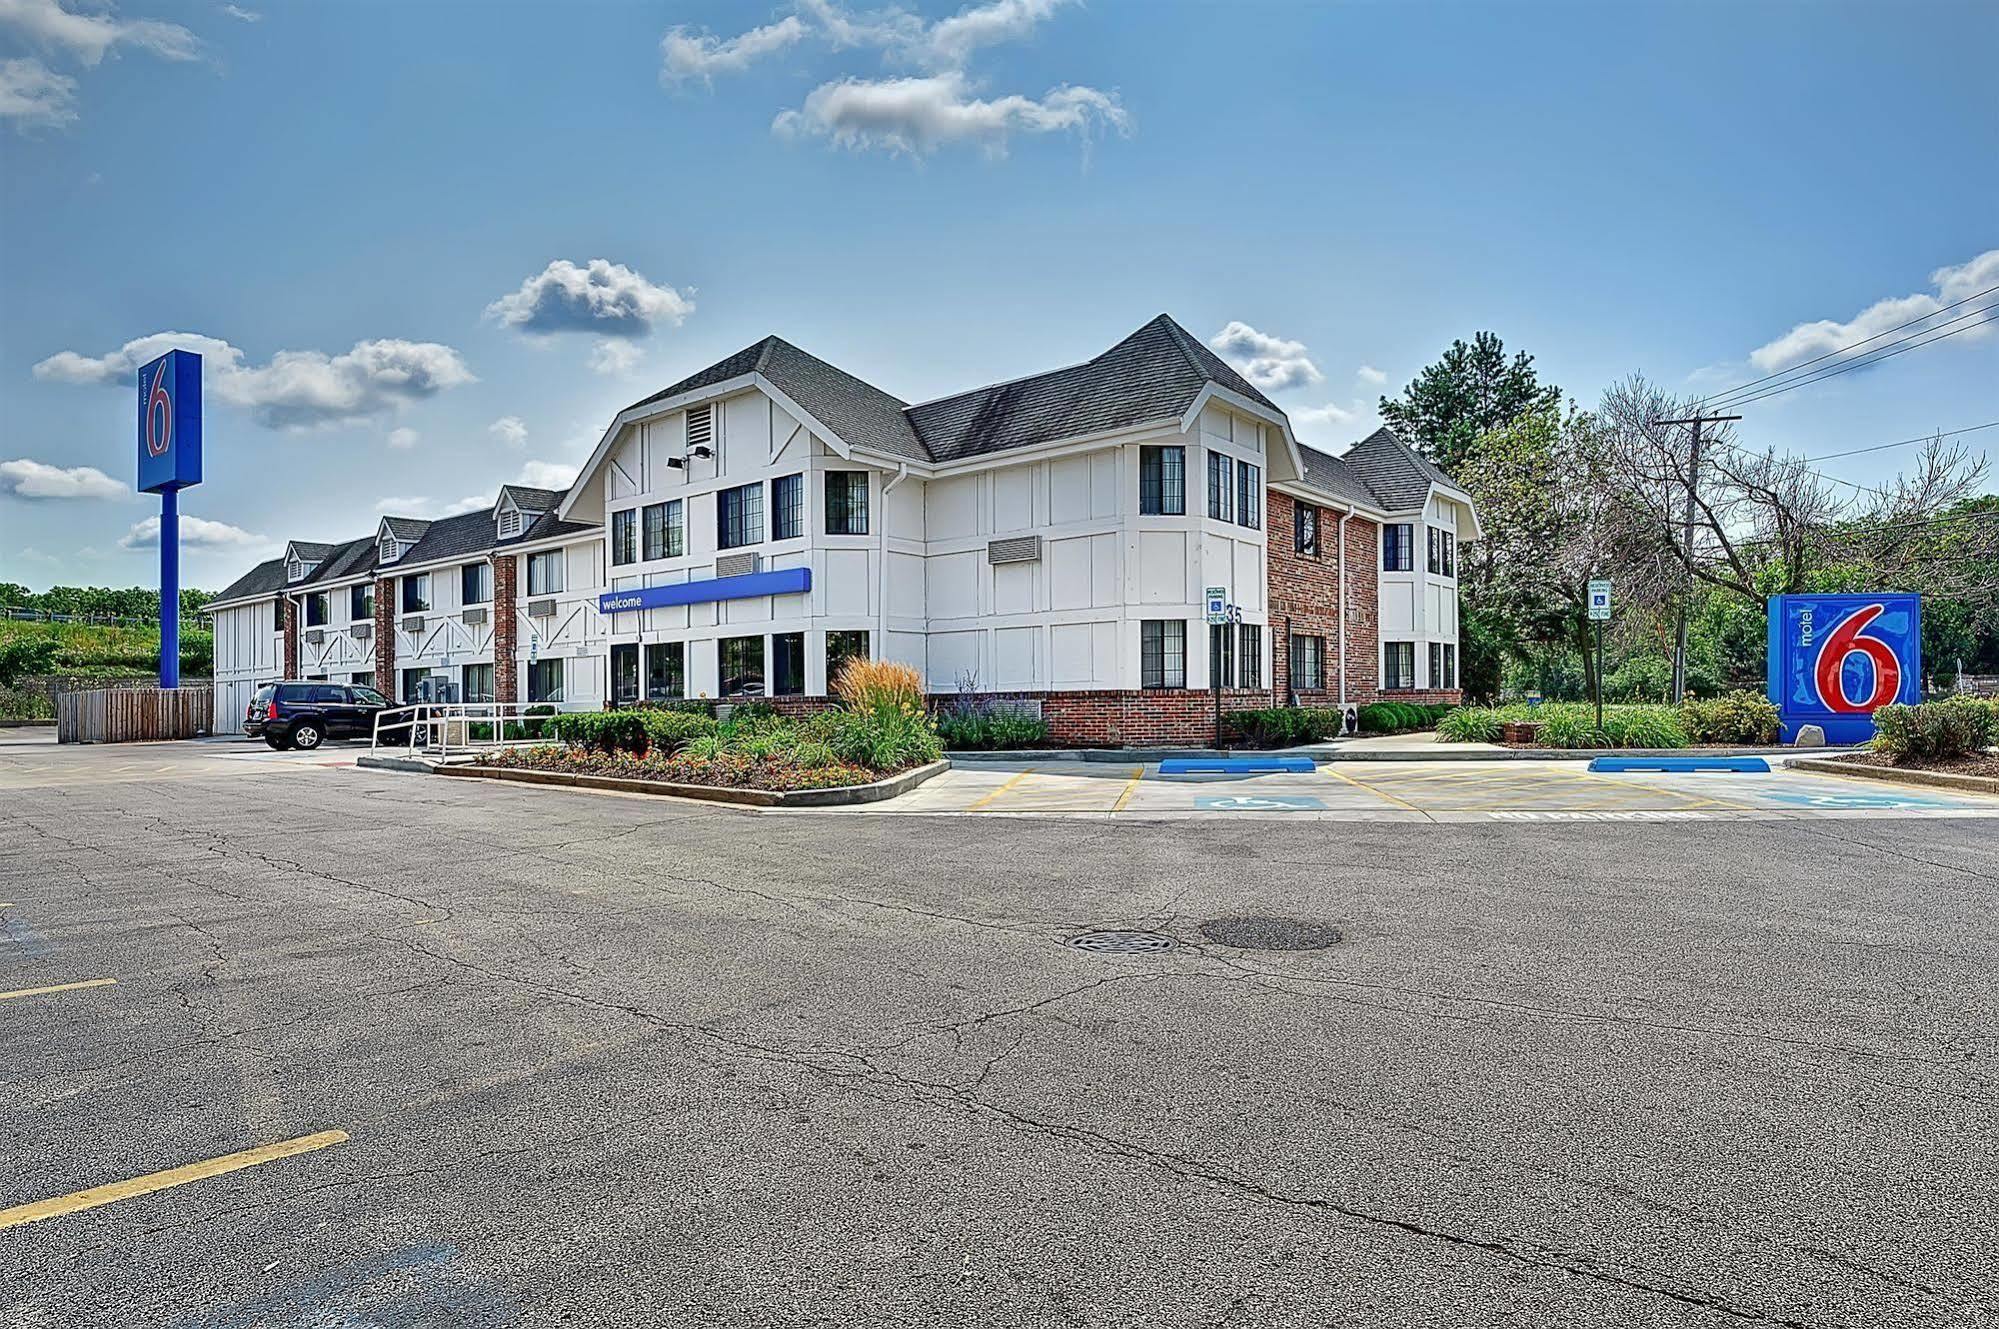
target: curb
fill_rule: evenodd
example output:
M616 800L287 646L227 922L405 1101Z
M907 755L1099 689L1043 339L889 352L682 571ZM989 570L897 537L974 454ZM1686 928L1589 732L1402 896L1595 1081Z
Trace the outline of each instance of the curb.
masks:
M946 759L958 763L1087 761L1124 764L1179 758L1202 759L1250 754L1261 756L1306 756L1322 763L1357 762L1396 762L1579 761L1604 756L1791 756L1798 749L1779 747L1714 747L1667 749L1547 749L1531 748L1464 749L1449 747L1427 749L1354 751L1331 745L1309 745L1285 749L1144 748L1140 749L1034 749L946 752ZM1838 752L1856 751L1860 748L1830 748L1817 751Z
M722 786L694 785L610 776L469 765L412 766L407 758L369 758L364 763L378 768L402 770L416 769L437 775L672 797L763 808L815 808L845 806L882 801L899 796L950 768L951 762L943 759L867 785L810 790L774 791Z
M1788 764L1791 768L1909 785L1951 789L1999 796L1999 779L1972 775L1875 766L1817 758L1794 759Z
M55 719L0 719L0 728L23 728L40 727L55 728L57 723Z

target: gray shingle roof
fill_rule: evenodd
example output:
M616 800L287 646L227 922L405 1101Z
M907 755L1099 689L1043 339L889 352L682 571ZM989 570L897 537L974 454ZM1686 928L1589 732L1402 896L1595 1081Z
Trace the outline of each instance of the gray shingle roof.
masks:
M328 547L331 552L302 584L311 585L346 580L372 573L377 559L377 546L374 538L369 536Z
M323 561L337 546L331 543L319 543L293 540L290 544L290 550L297 553L303 560L310 562Z
M408 517L385 516L382 520L398 541L410 542L420 540L430 524L425 521Z
M274 595L282 591L286 584L283 557L274 557L258 564L227 587L214 598L214 602L219 603L252 598L262 595Z
M1342 458L1300 444L1299 449L1304 471L1303 481L1306 486L1346 502L1379 509L1383 503Z
M1420 508L1426 500L1432 482L1455 488L1452 481L1436 466L1407 445L1385 425L1342 454L1340 459L1377 497L1378 502L1386 511L1397 512Z

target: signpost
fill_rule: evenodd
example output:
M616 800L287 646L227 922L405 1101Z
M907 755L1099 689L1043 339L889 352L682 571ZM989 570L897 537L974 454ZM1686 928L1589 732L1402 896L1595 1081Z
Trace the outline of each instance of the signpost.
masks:
M196 353L174 349L138 370L137 489L162 496L159 536L161 636L159 678L161 688L171 689L179 686L179 607L178 491L202 482L202 406L201 357Z
M1233 607L1228 600L1228 587L1208 586L1204 593L1206 623L1212 628L1227 625L1231 620ZM1221 677L1219 652L1213 649L1214 635L1211 631L1209 668L1215 720L1215 747L1219 750L1224 747L1221 703Z
M1609 579L1593 579L1588 584L1588 617L1594 627L1596 664L1594 695L1596 715L1596 727L1599 732L1603 729L1603 710L1602 691L1604 660L1603 645L1603 625L1611 616L1612 584Z

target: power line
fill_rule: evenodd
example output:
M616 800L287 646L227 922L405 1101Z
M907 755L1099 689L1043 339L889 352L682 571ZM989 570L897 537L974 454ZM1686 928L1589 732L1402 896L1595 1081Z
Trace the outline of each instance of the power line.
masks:
M1827 359L1842 355L1859 347L1932 318L1999 290L1998 284L1861 340L1825 353L1815 358L1780 370L1727 390L1709 401L1737 394L1768 380L1782 377Z
M1822 461L1892 449L1973 432L1999 427L1999 420L1979 425L1948 431L1941 431L1894 442L1884 443L1832 453L1798 459L1804 463Z
M1880 363L1895 356L1974 329L1999 319L1999 301L1924 331L1927 335L1919 340L1908 338L1818 370L1807 376L1776 384L1749 395L1725 394L1705 404L1725 409L1734 409L1827 378ZM1949 326L1966 319L1977 320L1960 327Z

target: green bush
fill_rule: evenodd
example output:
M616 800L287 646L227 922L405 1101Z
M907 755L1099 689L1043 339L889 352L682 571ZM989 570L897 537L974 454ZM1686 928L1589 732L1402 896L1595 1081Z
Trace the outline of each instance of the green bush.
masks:
M1666 706L1641 706L1605 708L1604 731L1612 746L1633 748L1674 749L1690 746L1688 736L1674 711Z
M1040 746L1046 742L1049 730L1045 720L1005 707L960 706L939 712L935 720L938 733L945 747L960 750L1008 749Z
M1608 733L1596 727L1592 708L1580 705L1570 706L1541 706L1540 727L1536 746L1566 749L1602 748L1612 746Z
M1500 739L1503 720L1500 712L1492 708L1482 707L1460 707L1451 710L1439 720L1436 730L1440 741L1457 742L1497 743Z
M1688 698L1677 708L1681 725L1692 742L1699 744L1764 745L1776 742L1781 732L1777 706L1763 696L1745 690L1710 699Z
M877 705L865 710L843 711L828 746L842 760L883 772L895 771L937 760L943 751L938 732L920 705L905 702L899 705Z
M1225 723L1246 745L1265 748L1283 747L1323 741L1340 733L1342 729L1341 712L1333 708L1280 707L1229 712L1224 716Z
M1931 760L1946 760L1973 755L1999 742L1999 703L1963 697L1911 706L1890 704L1875 711L1873 717L1878 732L1872 748L1889 756L1897 764Z
M645 749L663 756L675 752L690 740L717 733L717 723L707 713L678 709L645 709L634 712L641 727Z

